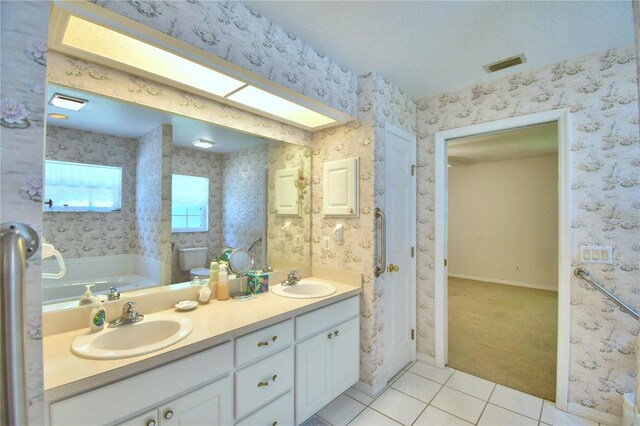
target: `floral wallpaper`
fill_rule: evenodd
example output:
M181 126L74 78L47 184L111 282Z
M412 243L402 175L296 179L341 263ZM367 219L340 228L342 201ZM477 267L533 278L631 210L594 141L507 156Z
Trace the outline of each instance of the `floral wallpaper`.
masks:
M241 3L236 1L195 1L189 0L166 2L147 0L137 1L91 0L91 2L134 20L217 56L256 74L318 101L322 102L351 116L355 116L357 104L355 76L303 41Z
M46 160L54 160L122 167L122 211L109 213L97 212L92 213L84 212L45 212L43 216L43 236L51 243L67 258L73 258L138 253L138 234L136 224L136 166L137 140L54 126L47 126L45 156Z
M296 144L310 145L311 141L310 133L286 124L237 109L227 105L136 76L52 51L49 55L47 70L47 80L53 83L86 91L156 109L209 122L240 131Z
M140 245L138 254L161 261L161 285L170 284L171 272L171 157L172 126L164 124L139 138L136 167L136 218Z
M222 229L222 216L223 182L222 167L223 155L196 150L172 146L172 163L173 173L187 175L205 177L209 178L209 232L172 233L172 242L174 247L172 251L172 283L182 282L190 280L188 271L181 271L179 266L178 253L178 248L209 247L207 258L209 262L219 256L223 248Z
M636 308L640 307L638 274L639 268L640 158L638 128L639 120L636 64L633 47L625 47L557 63L526 73L520 73L418 102L418 352L434 356L433 284L434 280L433 206L434 202L434 134L438 131L559 108L569 108L571 112L571 229L572 267L580 266L578 248L580 244L612 245L614 249L614 263L610 265L585 265L605 287ZM571 275L571 324L569 401L583 406L620 417L623 393L634 389L638 324L581 280Z
M407 94L394 86L379 74L371 73L358 78L358 119L339 127L323 130L313 134L312 179L312 264L361 272L363 276L363 291L360 302L360 380L376 389L384 384L384 289L382 280L375 280L373 274L375 260L374 256L375 234L373 213L376 206L384 207L382 203L384 192L383 180L377 176L383 172L384 148L384 126L387 121L406 130L415 132L415 104ZM324 218L322 211L322 162L357 156L360 160L359 194L360 200L360 216L355 218ZM332 249L328 251L323 249L323 236L332 237L332 232L338 222L344 224L344 242L337 244L332 238Z
M268 242L269 262L277 268L281 265L286 265L290 267L311 265L311 201L312 195L310 190L311 168L311 161L312 149L281 142L272 141L268 146ZM300 206L300 217L278 216L275 211L275 171L294 167L299 168L300 174L297 183L298 194ZM286 222L291 223L291 236L287 238L282 230ZM301 236L300 246L296 240L297 236Z
M45 75L47 60L47 33L49 14L49 5L38 2L12 2L2 1L0 5L1 24L0 29L0 71L1 75L0 98L0 167L2 174L0 185L0 222L20 222L31 226L38 234L42 235L42 177L44 146L44 129ZM26 276L25 303L26 332L24 349L25 356L28 420L29 424L44 424L41 299L41 252L37 252L28 262Z
M248 250L252 243L263 236L265 208L264 204L265 178L265 172L268 149L266 144L263 144L225 154L223 158L222 168L223 184L222 211L222 238L224 247L240 248ZM257 243L252 252L256 261L260 263L262 256L260 243Z

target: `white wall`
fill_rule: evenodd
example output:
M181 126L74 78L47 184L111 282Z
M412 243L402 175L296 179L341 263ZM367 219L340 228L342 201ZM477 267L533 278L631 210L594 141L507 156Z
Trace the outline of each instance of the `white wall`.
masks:
M449 274L490 281L503 281L557 289L558 247L557 155L542 156L476 164L455 166L448 169L449 221L449 246L448 250Z

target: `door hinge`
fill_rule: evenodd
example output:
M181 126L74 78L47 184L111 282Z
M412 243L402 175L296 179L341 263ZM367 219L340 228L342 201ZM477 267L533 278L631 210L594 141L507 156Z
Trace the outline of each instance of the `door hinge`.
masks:
M415 174L415 170L416 166L415 165L411 165L411 176L414 176Z
M447 267L448 263L447 259L444 259L444 266Z
M410 250L411 254L412 259L413 258L415 254L415 252L414 247L411 247L411 252Z
M411 332L411 340L415 340L415 329L412 329Z

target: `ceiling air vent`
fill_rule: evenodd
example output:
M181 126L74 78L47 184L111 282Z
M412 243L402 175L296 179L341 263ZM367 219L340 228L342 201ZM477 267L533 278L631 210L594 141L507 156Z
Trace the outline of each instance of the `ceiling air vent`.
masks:
M489 73L495 72L501 70L521 64L527 62L524 54L519 55L515 56L504 59L490 64L484 65L484 69Z
M50 102L51 105L69 110L78 111L86 105L88 101L83 99L77 98L71 96L55 93L51 99Z

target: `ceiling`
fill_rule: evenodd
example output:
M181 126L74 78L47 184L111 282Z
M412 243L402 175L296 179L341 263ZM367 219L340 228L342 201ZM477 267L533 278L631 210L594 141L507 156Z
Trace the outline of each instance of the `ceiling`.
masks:
M557 154L558 146L558 131L556 122L552 122L503 131L476 135L462 138L447 140L448 165L455 166L481 163Z
M379 72L416 100L487 81L517 72L527 71L559 61L634 43L632 0L615 1L294 1L248 1L244 3L358 75L373 71ZM527 63L488 75L481 66L522 53L526 55Z
M263 138L240 132L205 122L182 116L176 115L111 98L104 97L89 93L49 83L47 87L47 113L59 113L69 116L67 120L55 119L47 116L47 125L63 127L128 138L138 138L162 124L173 124L173 144L185 148L217 153L227 153L265 143ZM90 101L87 105L79 111L75 112L50 105L49 101L55 93L58 93ZM206 149L194 147L191 143L197 139L204 139L215 143L214 148Z

